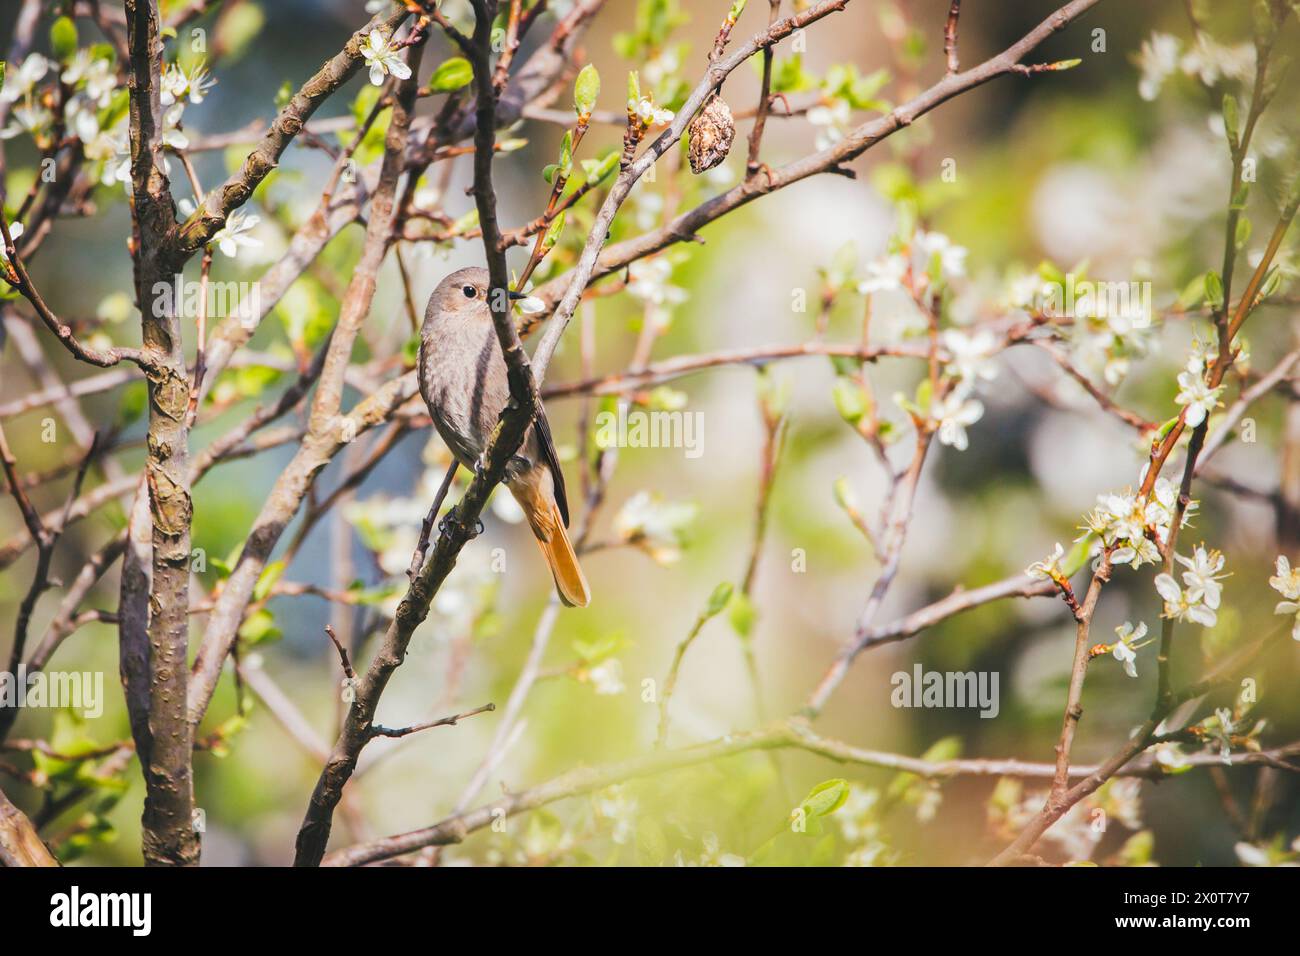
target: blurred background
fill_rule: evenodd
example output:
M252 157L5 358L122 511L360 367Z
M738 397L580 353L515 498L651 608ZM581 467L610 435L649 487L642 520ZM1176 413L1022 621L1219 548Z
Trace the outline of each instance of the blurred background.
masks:
M1230 170L1216 95L1179 67L1146 99L1152 32L1195 45L1184 3L1103 3L1033 53L1033 62L1082 58L1071 71L1002 78L955 99L851 163L858 176L818 175L746 206L660 258L662 271L585 302L548 373L548 386L585 378L578 346L582 322L592 328L595 373L624 370L648 321L656 359L812 339L826 289L842 285L823 321L826 340L858 342L865 300L835 269L860 277L896 234L900 202L968 252L953 313L979 320L1043 261L1100 279L1151 281L1156 311L1170 310L1188 284L1220 262ZM594 598L589 609L560 611L518 730L472 806L580 766L647 752L654 739L658 706L643 701L643 680L663 682L673 652L720 582L741 583L751 556L765 440L757 370L746 365L701 371L633 396L647 406L703 412L702 455L675 448L621 448L583 560ZM981 863L1007 842L1003 804L1019 797L985 778L930 785L797 752L749 754L556 804L443 852L446 863L858 862L942 865ZM714 739L796 711L847 638L881 568L832 492L838 479L873 521L886 485L878 461L832 401L837 367L823 356L772 362L765 375L786 397L787 423L751 598L753 622L733 612L711 619L686 655L672 703L674 745ZM925 467L899 574L876 621L884 624L951 592L1003 579L1073 540L1098 494L1136 484L1146 449L1034 348L1000 354L966 451L936 444ZM516 511L499 496L382 699L379 722L398 727L495 702L499 710L398 741L375 741L337 819L333 846L428 825L452 813L488 749L544 614L552 585ZM1075 627L1059 599L997 601L861 657L817 724L819 732L860 746L912 755L1054 758ZM339 661L322 628L330 622L364 663L399 596L415 535L447 459L431 428L414 429L298 543L280 581L353 593L350 605L308 594L273 596L244 628L241 661L268 674L322 740L332 743L339 714ZM1200 484L1201 511L1183 542L1209 542L1227 554L1225 605L1216 628L1179 627L1179 678L1196 678L1203 645L1219 650L1274 626L1268 579L1276 553L1297 554L1295 537L1279 532L1300 439L1294 393L1256 404L1257 443L1234 442L1215 459L1215 474L1237 477L1258 496ZM851 64L861 78L889 71L871 98L899 104L942 76L945 2L858 1L809 30L801 63L778 51L790 101L825 111L769 119L762 158L776 168L876 114L833 94L828 76ZM320 764L254 694L244 722L229 669L203 728L224 740L195 756L196 801L205 813L204 865L286 864ZM1272 773L1261 827L1245 835L1223 800L1251 809L1261 770L1189 773L1107 797L1125 806L1099 843L1044 842L1049 858L1234 865L1236 843L1290 842L1300 826L1294 779ZM198 21L225 45L211 92L184 114L190 137L233 131L272 115L282 83L297 87L365 19L362 2L247 1ZM120 184L97 188L95 216L61 220L30 270L52 307L123 344L136 344L125 199ZM199 449L288 385L298 345L321 341L360 251L361 225L343 231L260 327L248 351L271 358L224 372L191 444ZM599 108L619 112L628 67L670 107L698 77L727 4L690 2L653 63L628 38L645 3L610 0L581 43L605 81ZM219 466L195 488L194 544L209 556L198 596L218 585L293 446ZM320 151L296 144L255 202L257 245L214 259L214 280L256 281L318 201L331 161ZM13 736L105 745L131 736L117 685L116 628L92 623L66 638L50 667L103 670L109 692L103 719L26 711ZM1089 669L1075 760L1105 758L1148 713L1156 685L1153 648L1132 680L1110 659ZM88 822L84 801L51 818L42 832L83 863L137 864L142 785L132 763L122 791ZM745 173L741 140L721 168L693 178L672 155L619 213L614 239L636 234L738 183ZM1175 381L1198 323L1184 316L1164 321L1113 397L1155 422L1174 414ZM495 163L503 222L510 228L539 215L550 192L539 172L557 153L562 125L529 119L509 134L528 143ZM890 676L920 663L927 671L985 671L1000 675L1000 713L892 707ZM390 254L355 359L382 381L398 373L411 332L398 265ZM959 23L962 66L973 65L1017 40L1057 5L967 0ZM1272 228L1280 163L1293 153L1294 87L1284 87L1260 131L1261 186L1251 198L1256 250ZM1258 671L1265 742L1296 740L1296 645L1288 641ZM482 262L478 239L401 245L417 309L448 271ZM123 467L140 468L144 390L137 382L81 402L97 426L118 427ZM1145 572L1120 575L1105 592L1093 631L1101 643L1125 620L1158 625L1158 602ZM77 454L68 444L41 442L45 406L5 418L5 431L25 472L53 470ZM783 835L789 809L820 781L849 779L851 797L813 840ZM55 576L71 575L126 519L116 502L71 527L58 546ZM1265 371L1292 345L1293 308L1264 307L1247 326L1252 368ZM554 398L547 409L572 489L581 489L581 447L582 399ZM468 156L424 184L427 201L455 220L473 210ZM1250 41L1248 10L1208 12L1227 84ZM889 396L914 389L924 363L884 359L869 369L883 416L905 422ZM46 761L55 782L43 789L5 778L6 793L33 814L77 784L58 761ZM0 621L11 622L31 576L32 554L0 571ZM0 405L38 389L10 340L0 361ZM38 156L29 138L7 142L9 197L26 191ZM589 198L537 281L563 273L585 238ZM872 338L902 340L908 307L882 298L874 308ZM373 448L377 433L346 452L318 480L319 501ZM218 183L248 147L197 153L199 180ZM757 101L759 71L742 66L723 89L733 111ZM368 95L363 71L317 115L346 117ZM578 158L619 145L618 126L595 125ZM47 359L70 379L86 376L38 329ZM86 606L115 608L118 576L111 571ZM734 35L760 30L768 5L753 0ZM46 510L64 500L66 478L32 493ZM7 48L18 3L0 2L0 49ZM23 529L9 500L0 509L4 541ZM34 633L54 614L57 590L39 604ZM1283 249L1286 289L1294 276L1294 239ZM424 70L451 53L435 36ZM761 690L756 699L745 660L751 644Z

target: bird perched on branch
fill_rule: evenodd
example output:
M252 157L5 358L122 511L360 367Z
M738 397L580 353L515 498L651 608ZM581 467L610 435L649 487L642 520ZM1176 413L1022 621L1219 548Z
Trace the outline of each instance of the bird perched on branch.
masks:
M506 366L493 323L488 297L490 286L488 269L464 268L445 277L431 294L421 331L418 372L420 389L437 430L460 464L473 471L479 468L490 437L510 397ZM567 534L569 517L564 480L545 413L540 406L520 448L507 466L504 482L522 509L550 567L560 599L568 606L585 607L590 599L588 586Z

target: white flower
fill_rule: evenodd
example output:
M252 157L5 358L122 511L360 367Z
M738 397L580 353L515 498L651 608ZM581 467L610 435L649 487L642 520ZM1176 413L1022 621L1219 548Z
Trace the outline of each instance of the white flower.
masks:
M160 102L164 107L173 105L188 96L189 102L195 104L202 103L209 89L217 83L216 79L209 74L203 62L199 62L188 75L179 64L171 64L166 67L161 78L160 87Z
M1153 33L1150 38L1143 43L1137 61L1142 73L1139 85L1139 93L1142 99L1149 101L1155 100L1166 78L1178 69L1179 42L1176 37L1163 33Z
M1219 404L1218 398L1225 386L1210 388L1202 376L1189 369L1179 373L1177 379L1180 390L1175 400L1177 404L1187 406L1185 420L1187 426L1194 428L1202 424L1210 412Z
M183 150L189 147L189 139L180 127L184 107L184 103L178 103L164 111L162 141L166 145L176 150Z
M17 239L23 235L24 231L24 227L22 223L18 222L11 222L9 225L9 234L11 239L16 243ZM8 262L8 258L5 247L3 242L0 242L0 262Z
M51 125L53 117L49 110L29 102L12 110L10 123L0 131L0 139L10 139L25 133L34 137L46 129Z
M656 108L651 98L643 96L636 105L635 113L643 125L648 127L666 125L674 119L673 111L661 108Z
M695 519L696 509L692 504L669 503L642 490L627 501L614 519L614 530L621 540L645 549L657 563L665 565L672 564L680 558L682 541L686 527Z
M1061 576L1060 562L1064 555L1064 547L1058 542L1055 546L1054 552L1045 560L1032 563L1025 571L1026 575L1034 579L1054 580Z
M1219 574L1225 563L1224 555L1216 550L1207 551L1204 547L1197 547L1191 560L1180 555L1175 555L1177 561L1190 569L1182 574L1185 587L1184 595L1189 603L1202 603L1213 610L1220 606L1222 586L1218 582L1224 575Z
M918 231L912 240L913 260L913 269L918 272L928 272L931 262L937 254L939 261L940 275L932 277L934 281L963 276L965 272L964 263L969 250L950 241L949 237L940 233Z
M983 416L984 406L977 400L969 398L966 390L958 388L939 401L932 409L931 415L938 423L938 436L941 443L962 451L966 450L969 444L966 427L975 423Z
M1130 622L1126 622L1115 629L1119 639L1112 647L1112 654L1116 660L1121 662L1127 675L1133 678L1138 676L1136 668L1136 649L1142 645L1136 644L1147 634L1147 625L1141 621L1135 628Z
M28 95L38 82L45 77L51 64L41 53L32 53L26 58L18 69L9 71L6 76L3 88L0 92L0 102L12 103Z
M80 94L75 94L69 98L64 110L66 128L75 134L78 139L85 143L93 141L100 131L96 110L93 103L87 97Z
M900 255L895 254L866 264L867 278L858 283L857 290L860 294L868 295L881 291L902 289L908 268L907 260Z
M1048 286L1038 273L1028 273L1020 276L1011 281L1007 291L1007 303L1014 307L1029 310L1038 308Z
M241 247L255 248L263 245L260 240L246 234L260 223L260 217L256 215L246 215L243 210L236 209L230 213L224 226L215 233L212 240L224 255L231 258L236 258Z
M107 59L94 57L89 48L81 48L64 71L61 78L67 84L74 87L79 83L84 83L84 92L100 108L107 106L112 93L116 88L117 82L111 61Z
M587 676L595 691L599 695L615 696L623 693L625 689L621 662L616 658L608 658L587 671Z
M1179 744L1172 742L1157 744L1154 750L1156 762L1168 770L1177 770L1187 767L1189 763Z
M410 67L402 60L399 52L392 47L390 42L378 29L372 29L366 43L361 48L362 55L369 65L369 78L372 85L381 86L386 75L390 74L403 81L411 76Z
M847 133L850 121L850 107L847 101L839 98L835 98L826 103L811 108L807 113L807 119L817 130L815 145L818 150L823 150L842 140Z
M674 268L672 261L666 255L640 260L628 266L628 282L626 288L628 292L649 306L648 321L662 329L667 328L672 318L671 308L682 303L688 298L686 290L669 282Z
M1269 578L1269 585L1280 593L1286 600L1280 602L1276 605L1274 613L1281 615L1295 615L1295 621L1292 631L1293 640L1300 641L1300 568L1292 569L1288 559L1280 554L1276 559L1276 576Z
M945 348L952 357L947 364L947 370L963 383L973 383L977 380L991 381L997 377L997 365L988 359L997 351L997 338L987 329L980 329L971 336L955 328L943 332L942 340Z
M625 844L631 840L635 833L637 802L623 785L613 785L599 792L593 797L594 810L599 817L613 824L611 839L617 844Z
M1276 576L1269 578L1269 584L1290 602L1300 600L1300 568L1292 569L1287 557L1279 554L1276 559Z
M1239 842L1234 845L1234 852L1241 864L1250 867L1268 867L1272 865L1272 860L1266 849L1257 846L1246 842Z
M1217 615L1214 609L1191 599L1170 574L1161 572L1154 580L1156 590L1164 601L1164 617L1176 620L1182 620L1200 624L1207 627L1213 626L1217 621Z
M1194 46L1182 57L1179 66L1184 73L1195 76L1205 85L1214 86L1221 77L1240 80L1252 75L1254 71L1255 53L1253 44L1246 43L1230 47L1219 43L1204 33L1200 33Z

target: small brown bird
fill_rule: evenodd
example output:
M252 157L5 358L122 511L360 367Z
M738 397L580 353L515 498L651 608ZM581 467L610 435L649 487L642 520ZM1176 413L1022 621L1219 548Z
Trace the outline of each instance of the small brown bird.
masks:
M445 277L431 295L422 327L418 371L420 389L437 430L462 466L473 471L479 467L490 437L509 398L507 370L495 330L488 300L490 281L486 268L464 268ZM568 606L585 607L590 601L589 589L566 532L569 519L564 480L545 413L540 405L523 443L507 467L504 482L524 512L552 572L559 597Z

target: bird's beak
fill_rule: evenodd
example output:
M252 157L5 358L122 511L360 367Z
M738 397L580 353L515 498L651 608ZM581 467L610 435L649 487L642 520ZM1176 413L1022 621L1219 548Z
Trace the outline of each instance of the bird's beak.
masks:
M527 293L516 291L508 291L508 298L512 300L521 300L528 297Z

